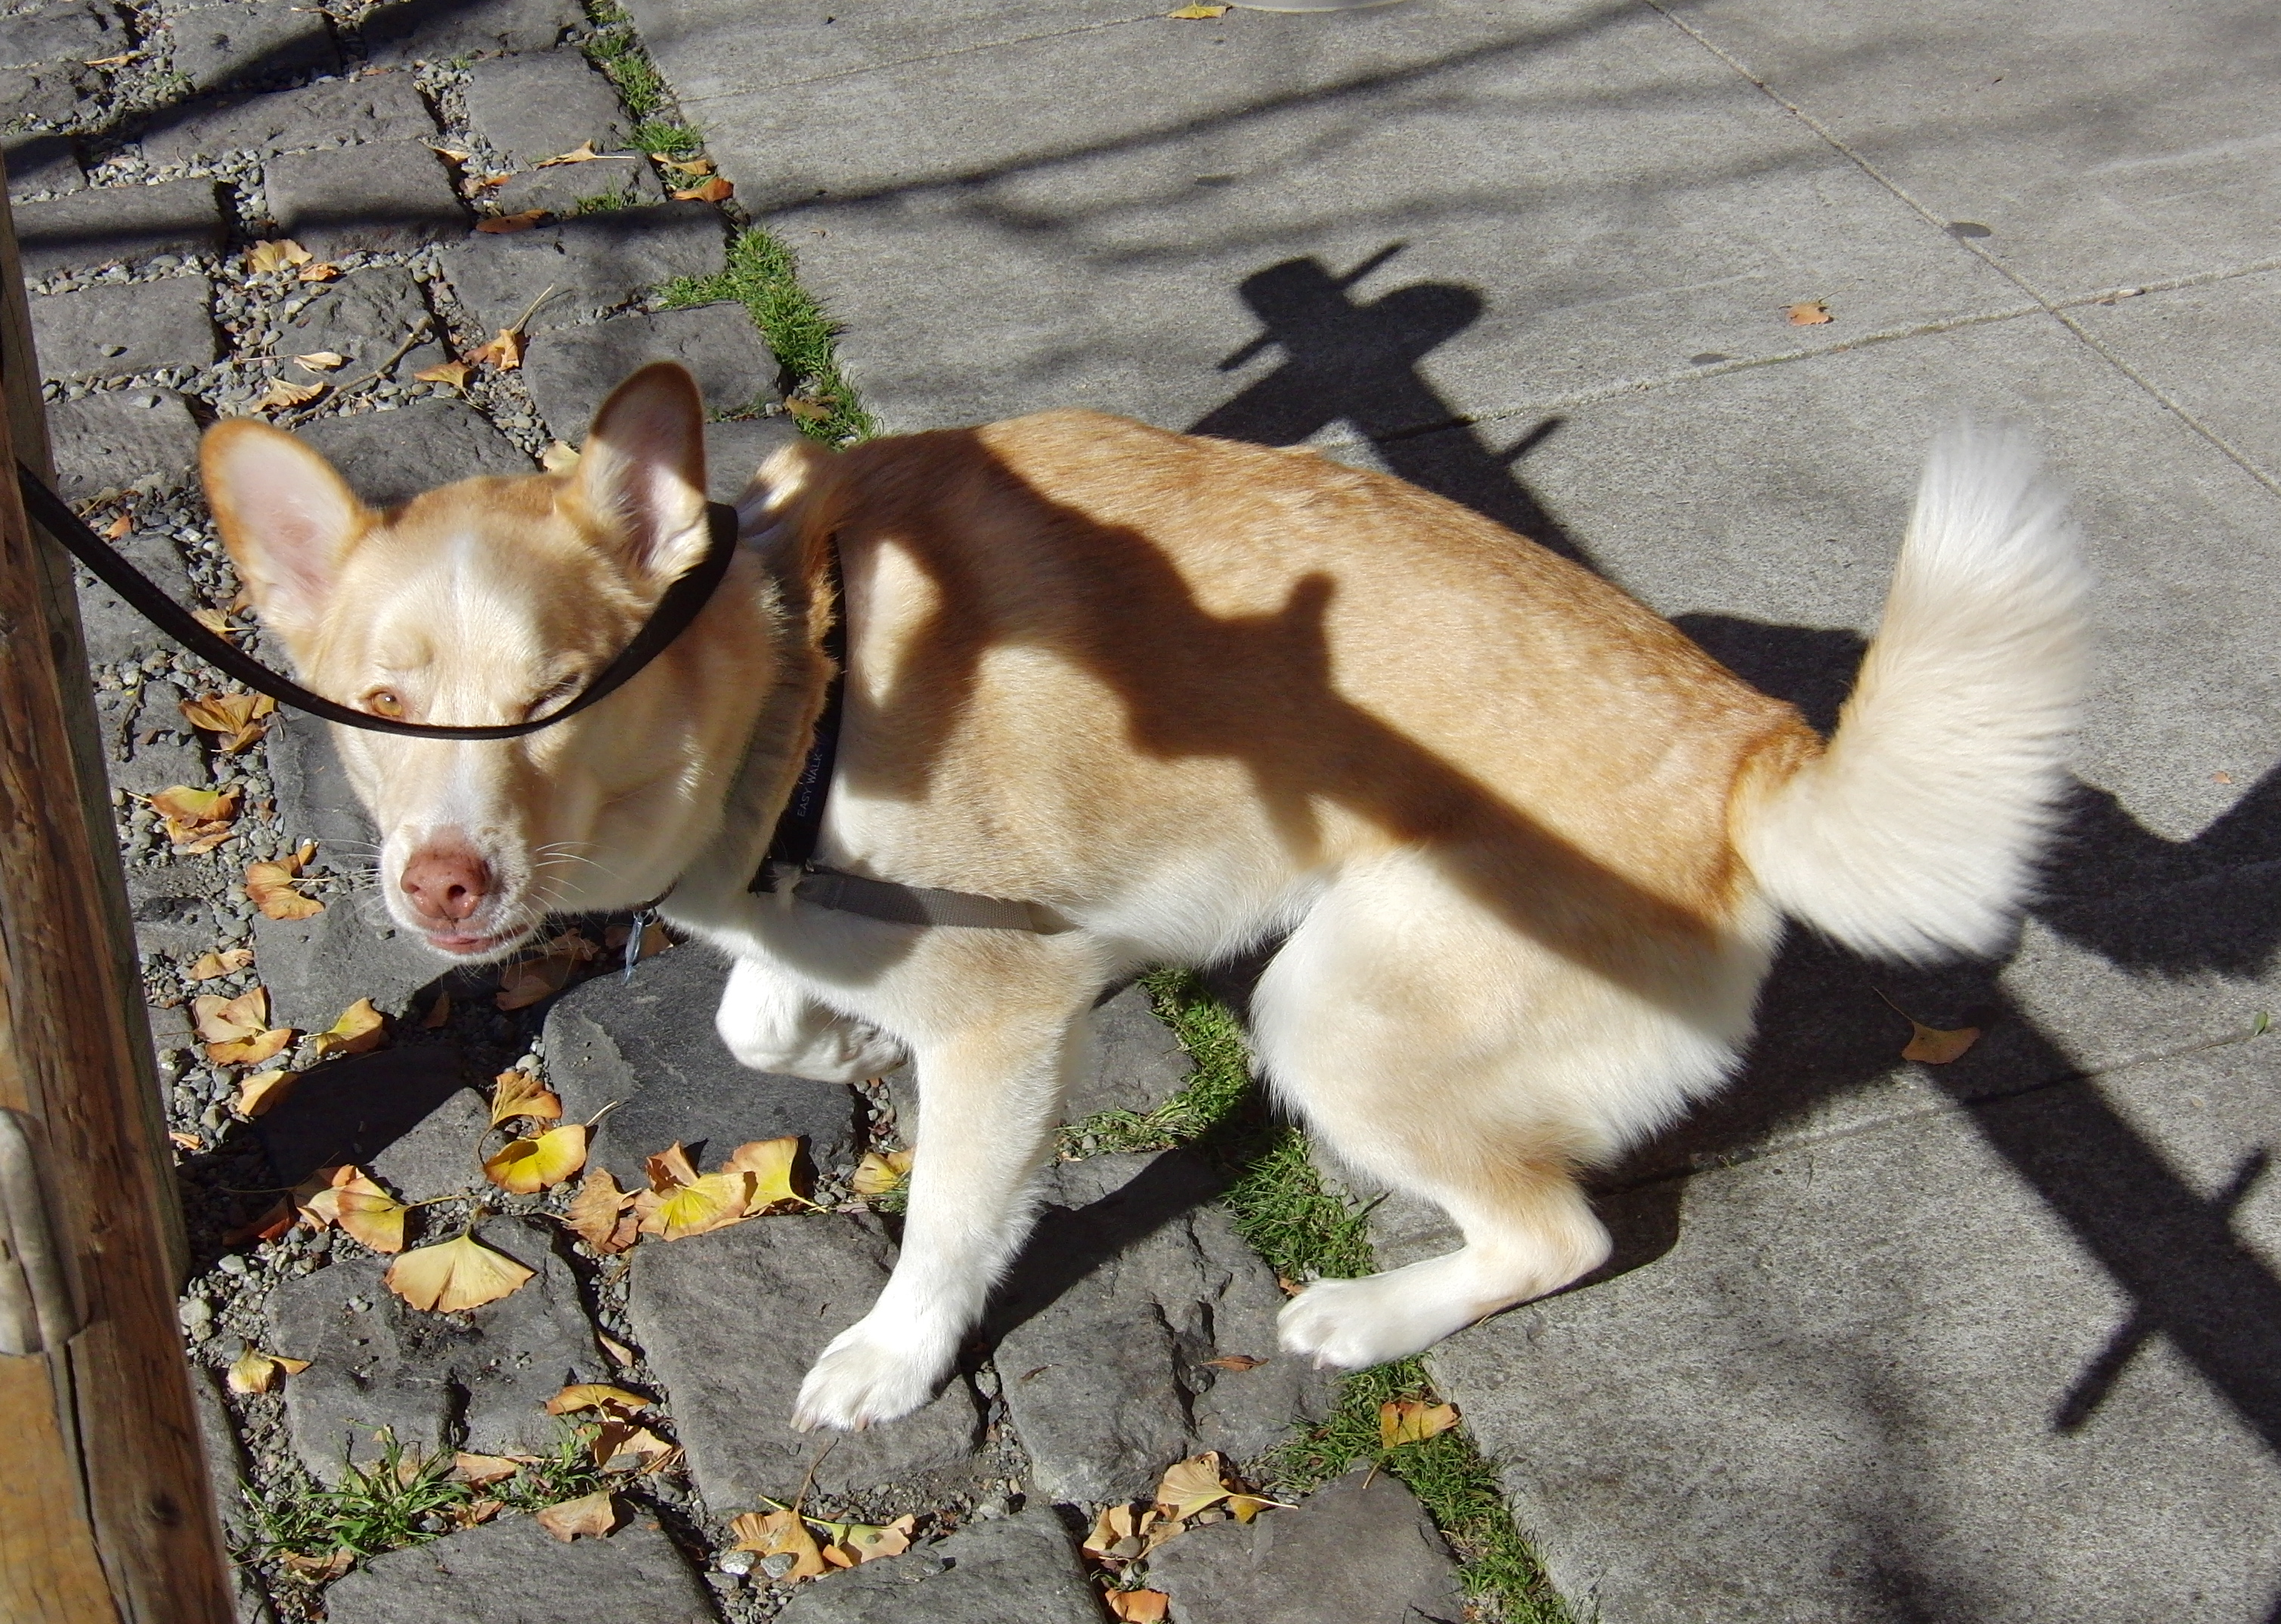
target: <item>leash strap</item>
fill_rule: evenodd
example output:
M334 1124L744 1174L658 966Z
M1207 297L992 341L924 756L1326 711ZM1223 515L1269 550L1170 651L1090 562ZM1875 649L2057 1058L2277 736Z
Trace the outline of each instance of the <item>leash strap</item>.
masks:
M725 576L737 548L738 522L735 509L722 504L707 504L708 548L702 560L670 584L639 631L575 699L544 715L516 723L458 727L419 723L376 715L315 694L245 653L195 619L97 535L39 477L19 462L17 474L25 506L35 522L139 614L185 648L248 686L321 719L375 732L453 740L506 739L529 735L596 705L651 663L700 613Z

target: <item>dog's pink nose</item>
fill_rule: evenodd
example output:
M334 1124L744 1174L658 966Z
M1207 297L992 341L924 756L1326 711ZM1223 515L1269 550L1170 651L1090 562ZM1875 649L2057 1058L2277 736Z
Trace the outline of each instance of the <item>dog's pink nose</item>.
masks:
M429 847L415 853L406 863L398 882L414 910L424 919L452 924L467 919L479 907L491 888L492 876L489 867L476 853L463 845Z

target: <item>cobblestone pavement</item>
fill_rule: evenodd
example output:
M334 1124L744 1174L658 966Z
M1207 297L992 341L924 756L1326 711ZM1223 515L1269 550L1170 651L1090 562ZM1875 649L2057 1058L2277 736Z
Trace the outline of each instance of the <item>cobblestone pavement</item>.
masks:
M618 974L627 920L573 921L550 956L506 971L453 972L390 930L366 878L373 838L319 727L287 715L201 730L182 706L232 689L84 579L82 607L138 945L196 1263L181 1311L247 1619L646 1624L772 1616L795 1595L796 1555L738 1548L734 1517L783 1505L874 1527L909 1516L910 1552L800 1586L785 1618L1061 1622L1104 1616L1076 1543L1107 1504L1148 1499L1168 1465L1208 1450L1251 1464L1326 1402L1324 1383L1274 1357L1278 1282L1211 1206L1213 1174L1181 1152L1073 1159L1055 1173L1041 1239L994 1328L936 1404L907 1421L832 1443L789 1431L789 1403L808 1359L869 1303L894 1253L893 1200L854 1192L860 1159L897 1149L901 1078L857 1089L742 1071L709 1022L726 967L698 946L661 944ZM697 145L671 122L627 25L561 0L407 1L324 11L270 0L185 6L62 0L0 18L0 115L62 490L152 576L274 663L279 649L245 621L192 476L198 432L216 417L258 413L305 433L373 502L468 475L529 473L567 454L607 387L646 359L684 360L724 417L707 430L722 496L793 429L777 362L743 306L688 291L724 270L741 217L707 195ZM494 1076L541 1077L578 1121L601 1112L592 1161L639 1188L646 1158L678 1141L705 1166L745 1142L799 1137L816 1208L620 1253L578 1238L561 1222L573 1186L517 1196L486 1179ZM1180 1618L1216 1618L1214 1572L1237 1575L1252 1619L1316 1617L1314 1597L1340 1592L1342 1619L1453 1617L1452 1561L1403 1489L1383 1481L1336 1489L1195 1555L1180 1574ZM510 1295L459 1313L421 1312L388 1288L383 1254L295 1214L325 1170L347 1165L407 1203L415 1245L468 1231L530 1272ZM1098 1011L1098 1062L1071 1114L1159 1105L1184 1084L1190 1061L1136 987ZM195 1011L259 991L274 1055L225 1063ZM573 1382L630 1389L654 1448L547 1408ZM616 1532L561 1544L532 1513L600 1489ZM512 1458L522 1469L484 1497L441 1476L456 1455ZM257 907L247 868L277 862L316 909ZM522 366L450 367L506 328L524 336ZM322 1038L363 1000L386 1022L382 1047ZM222 793L191 831L167 791ZM257 1103L247 1079L281 1071L294 1079ZM248 1350L306 1365L246 1375ZM1416 1596L1378 1593L1382 1563Z

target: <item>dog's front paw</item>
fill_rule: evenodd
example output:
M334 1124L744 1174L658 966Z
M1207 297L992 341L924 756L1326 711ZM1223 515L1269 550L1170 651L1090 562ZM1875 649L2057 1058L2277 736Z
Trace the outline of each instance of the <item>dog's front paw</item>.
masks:
M874 1325L874 1315L848 1328L830 1342L803 1381L793 1416L793 1427L804 1432L823 1427L853 1431L906 1415L927 1403L950 1369L951 1351L933 1352L931 1339L914 1335L908 1326L900 1330Z
M1358 1280L1324 1280L1309 1286L1280 1311L1278 1323L1280 1342L1286 1350L1310 1357L1318 1368L1360 1369L1417 1353L1458 1326L1440 1326L1441 1316L1413 1311L1424 1305L1403 1300L1413 1295L1396 1274L1384 1273Z

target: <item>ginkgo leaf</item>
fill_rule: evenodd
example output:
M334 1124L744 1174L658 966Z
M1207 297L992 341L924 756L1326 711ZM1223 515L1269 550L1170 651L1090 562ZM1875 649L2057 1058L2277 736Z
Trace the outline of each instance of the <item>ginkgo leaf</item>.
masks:
M511 1193L527 1195L548 1188L578 1172L585 1165L589 1129L585 1125L568 1125L531 1137L514 1139L483 1163L483 1172L492 1181Z
M797 419L806 421L818 421L829 418L833 409L830 406L802 396L793 395L786 398L784 403L788 412Z
M490 363L502 371L511 371L521 367L528 339L520 329L504 328L498 330L493 339L468 354L464 359L475 363Z
M478 1307L512 1294L534 1276L534 1271L475 1240L470 1234L452 1241L421 1248L399 1255L383 1277L389 1288L415 1309L449 1312Z
M592 1409L628 1418L652 1407L653 1401L625 1388L604 1383L576 1383L565 1386L545 1402L546 1413L559 1416Z
M487 1487L513 1476L522 1469L522 1463L510 1457L459 1451L455 1453L452 1476L457 1480L478 1488Z
M563 1113L560 1099L537 1075L518 1070L502 1072L495 1076L491 1113L491 1125L495 1127L515 1117L530 1117L558 1121Z
M811 1527L823 1529L827 1538L820 1551L826 1560L838 1566L851 1567L862 1563L904 1553L909 1547L916 1518L907 1514L885 1526L831 1522L813 1518L805 1519Z
M1174 1520L1184 1520L1227 1496L1230 1491L1221 1481L1221 1458L1216 1450L1179 1462L1167 1470L1156 1490L1156 1500Z
M220 1064L251 1064L274 1056L290 1042L290 1028L267 1029L267 989L258 986L235 999L226 1000L215 995L202 995L193 1000L194 1023L200 1037L206 1042L208 1056Z
M514 178L512 171L504 171L468 178L461 182L460 189L463 196L471 199L480 197L485 191L494 189Z
M321 283L337 279L344 273L337 264L325 262L304 266L298 273L298 279L304 283Z
M175 852L186 855L200 855L212 850L230 837L239 808L240 793L236 786L213 791L176 785L148 797L148 804L159 816Z
M253 410L265 412L290 408L308 403L324 393L327 387L324 383L298 384L282 378L272 382L263 394L253 402Z
M317 1584L326 1583L347 1573L354 1566L357 1552L346 1547L343 1547L324 1557L305 1556L290 1551L280 1551L276 1557L280 1563L302 1578Z
M674 189L671 193L672 199L720 203L734 196L734 184L724 177L715 175L692 187Z
M307 264L313 258L310 252L290 238L258 242L248 251L249 267L256 273L269 273Z
M1160 1624L1168 1617L1169 1594L1154 1589L1108 1589L1103 1598L1112 1616L1126 1624ZM1191 11L1205 11L1216 8L1191 7Z
M543 470L551 474L566 473L579 465L581 452L561 439L551 441L541 454L540 460Z
M462 388L473 369L468 363L460 361L448 361L421 370L413 375L417 381L445 383L455 389Z
M1959 1059L1975 1045L1982 1034L1981 1029L1970 1026L1950 1030L1935 1029L1912 1019L1913 1036L1900 1053L1903 1058L1928 1064L1945 1064Z
M407 1208L360 1172L334 1189L335 1218L340 1228L370 1249L386 1255L401 1253L405 1244L405 1225Z
M680 159L665 152L653 152L647 155L662 166L690 174L702 175L711 174L714 167L713 161L707 158Z
M1265 1509L1294 1509L1287 1504L1276 1501L1259 1496L1241 1492L1230 1494L1226 1503L1226 1508L1239 1522L1249 1523Z
M131 514L122 512L103 532L105 539L115 541L121 538L132 531L134 528L134 520Z
M744 1220L754 1180L752 1174L723 1172L702 1176L664 1195L650 1190L638 1194L634 1210L640 1215L640 1233L655 1234L669 1241L710 1232Z
M765 1141L754 1141L739 1146L727 1159L720 1172L724 1174L750 1173L754 1182L746 1197L745 1216L754 1216L783 1204L810 1204L796 1187L800 1142L799 1136L789 1136Z
M546 211L533 210L515 213L487 217L477 221L476 230L489 234L507 234L527 230L538 224L546 218Z
M297 364L313 371L332 371L346 364L346 357L337 352L327 351L320 351L291 357Z
M619 1513L609 1490L599 1491L537 1512L534 1520L553 1537L567 1544L580 1536L600 1538L611 1533L617 1525Z
M1159 1508L1154 1504L1139 1508L1119 1504L1103 1508L1082 1547L1087 1553L1105 1561L1117 1562L1138 1558L1178 1528L1178 1523L1165 1521Z
M699 1175L684 1146L678 1141L665 1150L646 1158L646 1169L653 1190L662 1194L695 1180Z
M263 737L267 731L265 718L275 711L276 700L266 694L234 693L211 693L180 702L179 708L187 721L197 730L215 735L217 746L226 754L238 754Z
M1390 1450L1400 1445L1432 1438L1457 1425L1459 1416L1454 1405L1405 1399L1382 1403L1379 1413L1379 1427L1382 1449Z
M577 148L539 161L532 166L537 168L595 161L608 156L596 150L591 139L581 143Z
M309 1368L309 1361L267 1354L247 1343L241 1356L228 1367L226 1380L230 1390L244 1396L269 1393L280 1373L297 1374Z
M1831 322L1833 318L1825 300L1798 302L1786 307L1785 313L1790 324L1800 326L1821 325Z
M421 1029L431 1031L441 1029L449 1019L453 1007L449 988L440 989L419 1024Z
M565 1216L564 1222L592 1249L605 1255L616 1255L634 1246L638 1235L638 1218L630 1210L636 1200L633 1193L621 1191L611 1173L599 1167L588 1170Z
M86 59L85 66L98 67L113 67L122 66L135 59L142 54L138 51L131 50L100 58Z
M220 953L210 951L201 955L185 972L186 978L192 981L204 981L234 974L250 966L254 959L251 949L240 947Z
M898 1187L904 1182L913 1161L913 1153L907 1149L884 1153L868 1152L862 1156L850 1180L850 1187L854 1194L867 1197L883 1195Z
M649 1473L675 1455L677 1448L648 1428L620 1421L606 1423L596 1435L589 1453L597 1465L605 1471Z
M311 917L324 911L325 903L299 893L294 886L297 865L273 862L259 862L247 865L244 882L248 897L265 917L290 921Z
M1202 1361L1207 1366L1239 1373L1249 1372L1264 1365L1266 1361L1257 1357L1240 1354L1219 1357Z
M1169 19L1181 20L1204 20L1216 19L1223 15L1231 8L1226 4L1192 4L1182 6L1165 14Z
M344 1011L330 1028L314 1034L312 1040L320 1056L366 1054L380 1047L386 1038L385 1018L367 998L361 998Z
M829 1571L814 1537L797 1512L788 1509L764 1513L745 1513L731 1520L731 1530L738 1538L732 1549L755 1551L764 1558L784 1553L793 1555L793 1566L777 1577L795 1582L813 1579Z
M288 1097L300 1073L286 1070L276 1070L249 1076L241 1080L234 1108L238 1114L249 1119L257 1118Z

